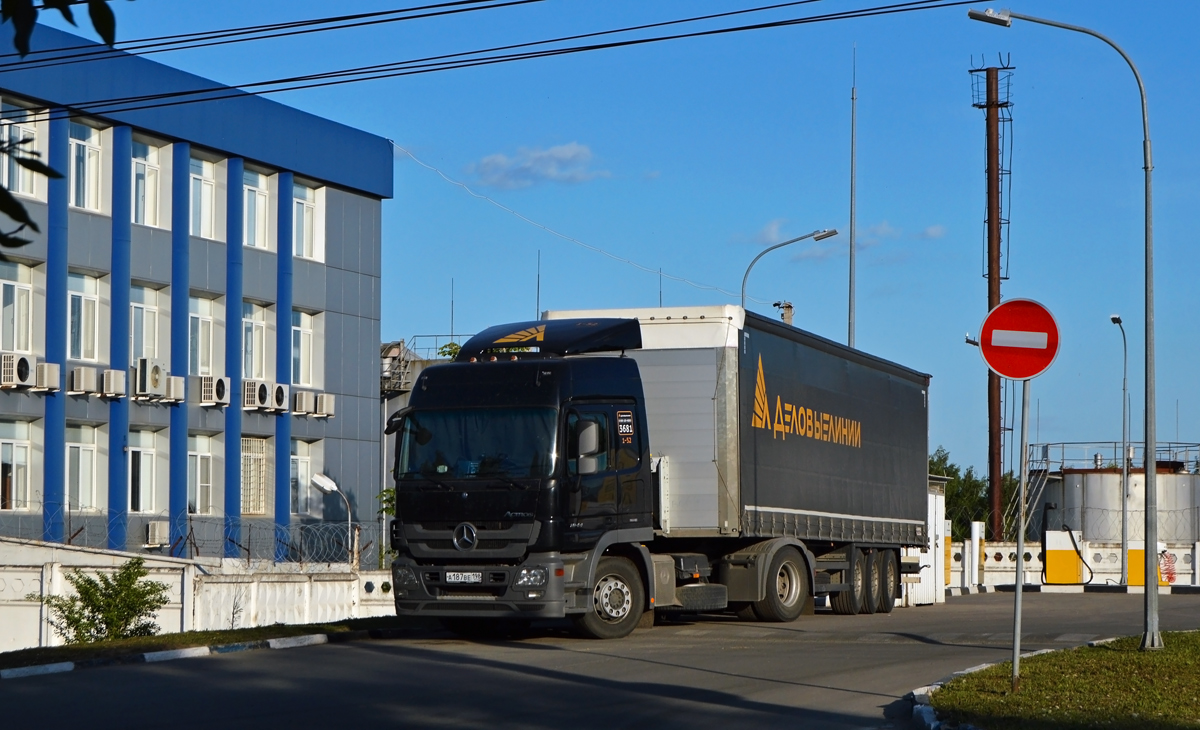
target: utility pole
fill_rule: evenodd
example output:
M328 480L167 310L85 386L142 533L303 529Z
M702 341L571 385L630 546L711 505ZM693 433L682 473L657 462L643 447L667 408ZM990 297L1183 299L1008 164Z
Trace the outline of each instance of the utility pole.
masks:
M989 312L1001 303L1001 281L1003 277L1002 249L1004 224L1002 208L1002 177L1005 173L1002 162L1001 124L1009 120L1001 115L1010 105L1006 92L1001 100L1000 71L1010 69L1006 66L971 70L972 75L982 73L984 77L983 100L977 90L974 106L985 109L986 136L987 249L986 253L987 307ZM1004 541L1003 468L1003 410L1001 400L1001 379L996 373L988 371L988 501L990 513L989 540Z
M855 240L856 196L856 44L852 58L851 133L850 178L849 260L848 305L848 338L847 343L850 348L855 348L855 301L856 297L855 282L856 249Z

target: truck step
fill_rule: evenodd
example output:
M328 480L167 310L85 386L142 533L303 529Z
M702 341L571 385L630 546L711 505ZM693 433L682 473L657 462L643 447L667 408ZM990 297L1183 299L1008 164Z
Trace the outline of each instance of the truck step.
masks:
M727 590L726 586L719 584L696 583L675 587L676 601L678 605L664 606L656 606L657 610L668 612L699 612L724 610L727 606Z

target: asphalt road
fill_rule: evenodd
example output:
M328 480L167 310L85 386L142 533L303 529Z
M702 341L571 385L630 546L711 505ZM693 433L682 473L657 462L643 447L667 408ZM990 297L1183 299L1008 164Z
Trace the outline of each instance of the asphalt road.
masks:
M440 630L417 631L403 640L351 642L278 651L255 651L147 665L128 665L0 682L5 728L127 728L140 727L201 728L275 727L300 728L606 728L854 728L907 727L907 720L884 717L899 710L904 693L962 668L1010 658L1012 594L954 597L945 605L897 610L889 615L845 617L819 613L790 624L742 623L731 617L708 617L641 630L625 640L602 642L574 638L566 624L539 624L518 640L479 643L462 640ZM1095 594L1025 595L1024 648L1068 647L1108 636L1141 633L1141 596ZM1164 630L1200 628L1200 596L1161 596L1161 623Z

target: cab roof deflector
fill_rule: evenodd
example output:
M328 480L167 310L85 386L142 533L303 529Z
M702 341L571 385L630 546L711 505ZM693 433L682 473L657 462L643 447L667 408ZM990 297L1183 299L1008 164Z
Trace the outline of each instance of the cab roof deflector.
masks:
M536 348L541 354L570 355L598 352L638 349L642 347L641 330L638 320L633 319L601 318L534 321L493 326L471 337L460 349L455 361L465 361L486 353L521 348Z

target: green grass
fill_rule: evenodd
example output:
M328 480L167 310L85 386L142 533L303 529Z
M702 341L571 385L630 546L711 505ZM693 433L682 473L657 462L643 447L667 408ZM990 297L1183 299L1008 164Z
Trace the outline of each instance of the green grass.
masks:
M1019 692L1011 691L1011 663L1005 663L953 680L935 692L931 701L940 716L954 723L968 723L987 730L1073 730L1087 728L1158 730L1200 727L1200 632L1164 633L1164 649L1152 652L1139 652L1140 637L1128 637L1097 647L1084 647L1022 659Z
M403 619L392 616L385 616L306 625L278 625L220 631L198 631L162 634L149 637L137 637L97 643L27 649L0 653L0 669L64 662L84 662L96 660L115 659L148 652L259 641L318 633L337 633L376 629L399 629L432 626L432 621L423 619Z

